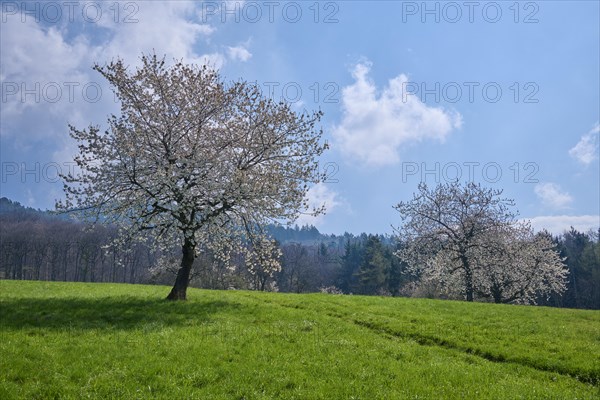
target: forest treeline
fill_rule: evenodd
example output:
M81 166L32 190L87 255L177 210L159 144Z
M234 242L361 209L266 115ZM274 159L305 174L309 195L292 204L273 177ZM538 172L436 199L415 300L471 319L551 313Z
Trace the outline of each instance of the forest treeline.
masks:
M281 270L273 274L250 273L241 260L232 267L216 262L210 253L203 253L196 259L192 285L200 288L272 290L301 293L323 291L335 293L443 298L448 296L434 285L418 284L418 277L410 275L406 267L394 253L402 245L395 238L385 235L350 234L338 235L323 235L313 226L294 227L268 226L269 233L278 241L282 253ZM90 229L86 224L71 220L66 217L25 207L3 197L0 201L0 279L170 284L177 269L179 260L175 250L171 259L166 254L158 254L151 247L136 243L123 247L109 246L117 233L116 228L99 225ZM564 294L538 299L536 304L558 307L600 309L600 232L580 232L572 228L553 239L569 271L567 289Z

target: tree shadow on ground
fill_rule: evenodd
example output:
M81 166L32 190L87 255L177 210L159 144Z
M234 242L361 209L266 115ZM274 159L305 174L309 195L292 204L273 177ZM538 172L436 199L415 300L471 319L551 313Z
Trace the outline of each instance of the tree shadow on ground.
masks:
M163 326L188 326L210 322L212 314L225 312L238 314L244 305L233 302L211 300L187 302L172 302L156 299L141 299L122 297L114 298L87 299L75 298L47 298L43 299L33 298L3 299L0 303L0 330L6 330L30 328L40 328L53 330L74 329L127 330L136 329L152 324L159 324Z

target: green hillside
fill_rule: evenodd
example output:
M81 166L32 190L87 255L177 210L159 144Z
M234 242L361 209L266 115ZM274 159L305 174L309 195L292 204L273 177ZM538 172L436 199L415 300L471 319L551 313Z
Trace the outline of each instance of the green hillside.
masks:
M0 282L0 399L47 399L62 398L183 399L380 399L592 399L600 397L600 311L592 311L416 299L326 295L322 294L299 295L240 291L213 291L189 289L187 302L164 302L168 287L155 286L18 281Z

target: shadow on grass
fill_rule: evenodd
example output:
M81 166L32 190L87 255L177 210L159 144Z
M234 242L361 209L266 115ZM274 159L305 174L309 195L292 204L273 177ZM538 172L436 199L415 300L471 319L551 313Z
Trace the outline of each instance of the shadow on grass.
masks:
M114 298L87 299L73 298L55 298L39 299L35 298L3 299L0 303L0 330L32 328L54 329L58 330L69 329L131 330L150 325L173 326L189 326L209 322L213 313L228 312L238 313L244 306L235 302L215 301L173 302L155 299L141 299L122 297Z

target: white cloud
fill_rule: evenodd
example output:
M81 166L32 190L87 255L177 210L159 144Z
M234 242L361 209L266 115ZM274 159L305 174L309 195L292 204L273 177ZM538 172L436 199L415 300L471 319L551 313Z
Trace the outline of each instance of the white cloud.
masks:
M549 182L547 183L540 183L535 186L534 189L535 194L539 197L543 204L554 209L558 209L567 208L573 202L573 197L567 192L562 191L559 185Z
M110 3L106 2L94 3L100 10L96 21L85 20L80 9L70 17L67 8L62 10L63 19L55 24L44 24L33 18L23 19L19 13L4 15L0 47L9 56L2 58L0 72L3 84L2 114L3 128L0 133L3 138L11 138L19 145L33 145L39 140L54 140L54 144L64 143L68 123L81 127L94 123L103 123L109 113L118 111L118 105L106 81L91 68L95 62L102 64L118 57L123 58L130 68L140 64L140 54L155 52L160 56L166 55L167 61L182 59L187 63L207 64L220 69L226 61L226 52L197 52L197 40L210 37L215 28L199 22L198 4L192 1L172 2ZM58 149L52 149L55 155L69 153Z
M309 209L318 208L324 205L326 213L331 213L336 208L342 204L342 202L336 192L330 189L323 183L318 183L309 189L306 195L308 201ZM301 214L295 222L296 224L303 225L314 225L318 227L323 220L324 215L322 214L315 217L307 214Z
M0 111L2 147L14 162L41 165L52 162L62 166L72 160L77 148L68 135L68 122L82 129L90 124L100 124L101 128L105 126L107 115L118 111L119 107L106 80L91 68L96 63L103 64L120 56L131 69L140 64L140 54L156 52L159 56L166 55L166 60L181 59L186 63L207 64L220 69L227 59L226 49L222 45L210 44L209 39L215 28L201 22L198 14L201 4L193 1L170 2L96 2L87 10L92 13L99 9L97 20L94 14L82 14L84 4L72 4L76 11L69 14L69 7L56 3L62 10L62 19L55 23L39 20L30 15L25 18L19 12L3 14L0 47L4 56L0 59L0 78L2 82L2 104ZM23 198L30 202L36 196L37 206L52 207L55 194L52 183L41 181L29 194L22 190Z
M2 58L2 71L3 89L9 89L3 96L2 102L11 105L14 99L20 104L19 109L27 107L40 102L38 98L54 98L54 92L48 87L44 90L46 84L54 82L63 87L66 79L76 82L84 75L80 72L81 65L89 61L89 49L85 40L79 37L67 42L63 36L62 32L53 27L45 28L29 19L23 22L17 18L12 17L3 22L1 39L0 44L4 53L11 56ZM19 92L13 95L11 90L16 89L13 84L17 85Z
M123 58L130 67L139 64L141 53L156 52L159 56L165 54L168 60L181 59L189 63L207 63L219 69L225 61L225 55L218 53L199 55L194 48L198 39L210 35L214 29L208 25L195 22L197 4L190 1L172 2L144 2L126 5L94 3L103 10L98 13L103 17L93 22L84 20L81 12L74 13L74 20L69 20L67 9L63 10L63 20L56 24L48 26L38 22L33 18L22 19L19 13L4 15L0 45L7 57L3 57L1 63L1 76L3 83L2 115L3 127L1 133L2 137L18 136L18 140L30 142L40 139L63 137L67 130L67 121L80 126L104 121L108 113L118 110L114 97L105 80L91 68L94 63L102 64L118 57ZM116 7L120 7L119 20L115 21ZM125 24L124 19L132 20Z
M120 57L135 65L139 62L139 58L142 52L147 53L155 51L157 55L161 56L166 54L168 59L183 59L188 63L199 63L203 61L194 50L194 45L199 38L211 35L215 29L207 24L198 23L197 4L191 1L151 1L136 3L137 11L134 16L136 23L112 23L108 26L112 34L110 40L102 46L101 61L108 61L115 57Z
M406 90L408 79L406 75L402 74L390 80L380 94L368 75L371 65L368 61L356 65L352 72L355 82L342 90L342 103L343 115L341 123L332 130L336 143L347 157L356 158L364 164L375 166L391 165L399 162L399 150L401 145L426 139L433 139L443 142L452 130L461 126L462 118L458 112L449 112L440 107L429 107L416 96Z
M560 215L555 216L537 216L530 219L532 227L537 231L543 230L544 229L556 235L557 235L569 230L571 226L581 232L586 232L590 230L597 230L600 226L600 215L582 215L578 216Z
M68 122L80 122L75 120L76 116L85 114L84 122L89 125L91 113L100 113L104 119L114 102L111 94L101 78L90 69L97 51L82 35L68 38L65 32L54 27L44 27L33 19L27 19L23 22L18 16L7 16L3 23L0 44L3 52L11 56L2 58L1 65L3 86L1 115L3 123L3 128L0 134L3 138L13 138L18 145L29 145L40 139L55 139L66 135Z
M593 128L586 134L582 136L580 140L574 147L569 150L569 155L574 158L582 164L587 165L591 164L594 160L598 159L598 153L600 130L600 123L597 122Z
M252 54L243 46L237 46L235 47L228 47L228 55L230 59L234 60L238 60L244 62L248 61L252 56Z

